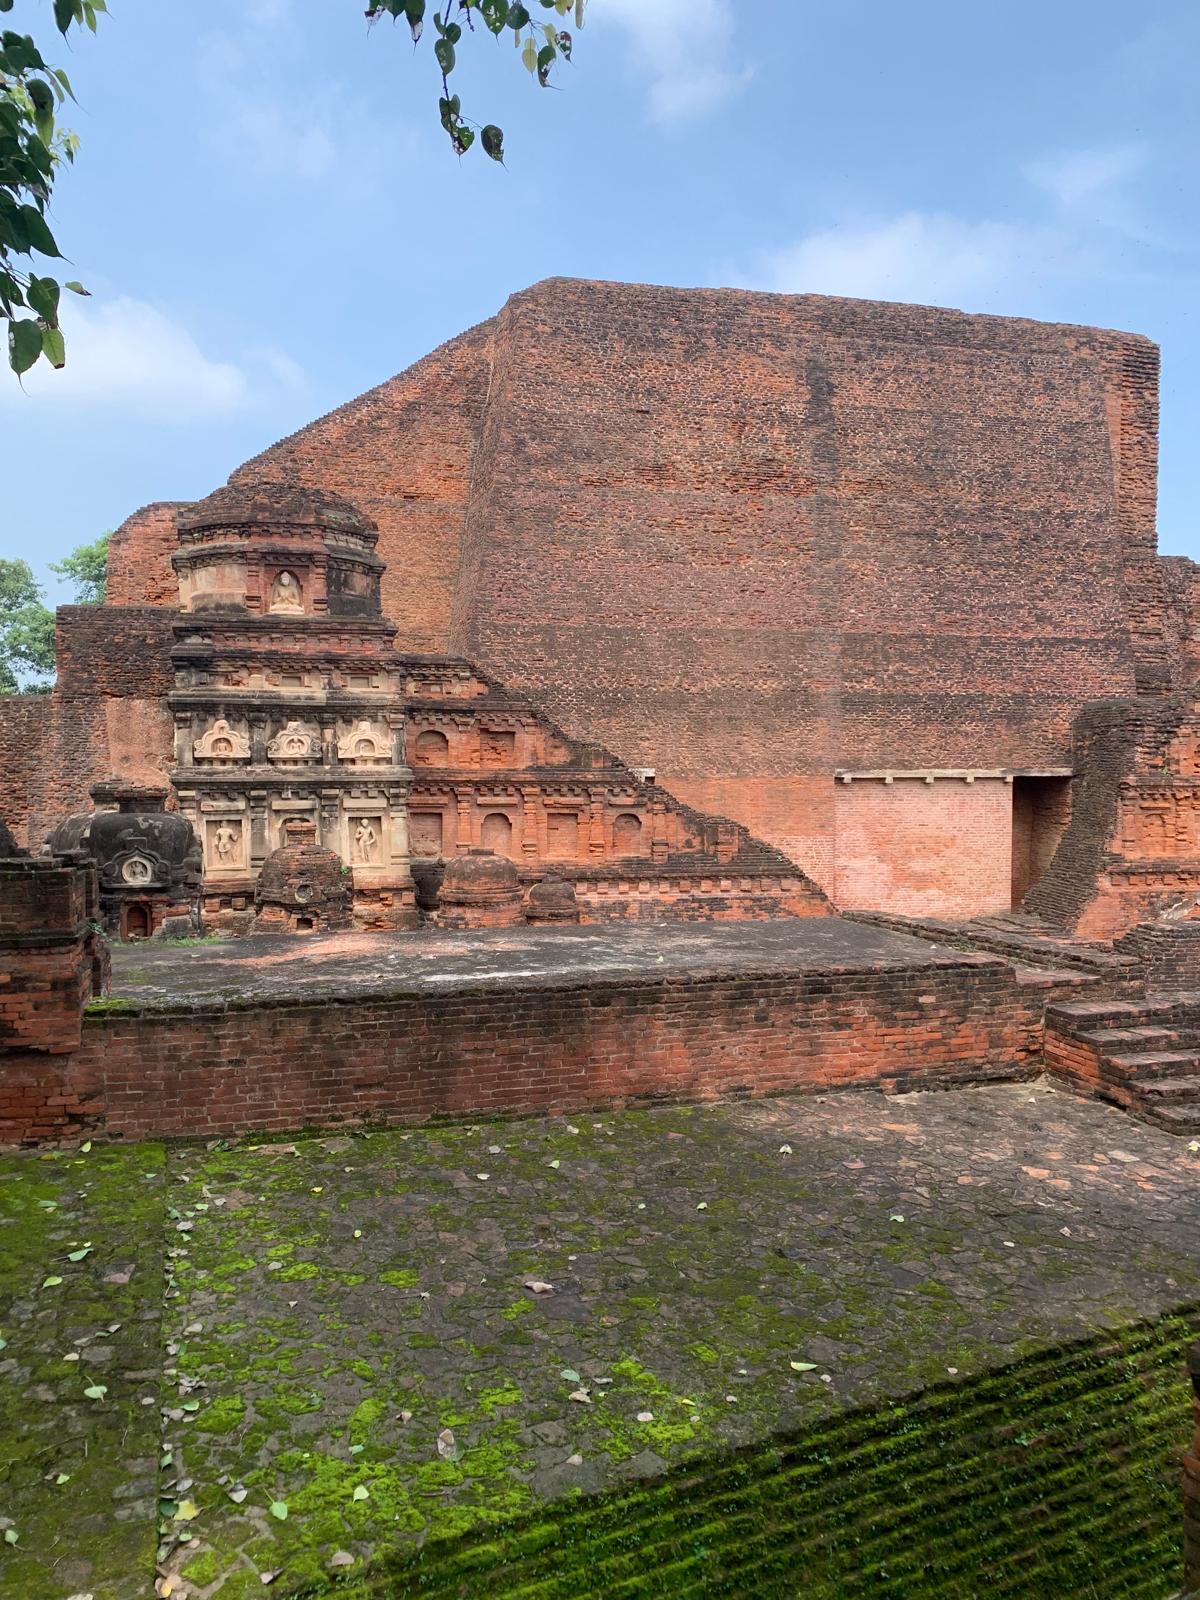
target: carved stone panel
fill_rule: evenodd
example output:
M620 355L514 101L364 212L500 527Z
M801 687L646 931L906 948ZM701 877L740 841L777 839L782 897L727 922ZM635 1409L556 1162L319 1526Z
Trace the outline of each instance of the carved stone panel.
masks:
M304 608L301 586L296 576L287 570L280 572L272 585L269 610L273 613L295 614L303 612Z
M376 866L383 863L384 839L382 816L351 816L348 821L351 864L358 866Z
M268 742L267 753L269 760L280 762L320 761L322 755L322 744L319 730L312 726L297 719L292 719Z
M387 764L391 758L392 743L389 730L371 722L367 719L361 719L347 732L338 738L338 758L344 762L359 764Z
M235 818L215 818L207 820L205 841L206 851L206 863L211 871L234 871L245 867L245 832L243 822Z
M194 742L193 751L196 760L232 761L249 759L250 753L250 741L245 731L232 725L223 718L219 718Z

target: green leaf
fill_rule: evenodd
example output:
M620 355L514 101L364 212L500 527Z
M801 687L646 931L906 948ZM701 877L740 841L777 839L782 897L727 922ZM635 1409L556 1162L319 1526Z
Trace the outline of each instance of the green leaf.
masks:
M804 1362L792 1360L788 1363L792 1369L798 1372L802 1372L811 1371L816 1369L816 1363Z
M272 1502L269 1509L272 1516L281 1521L287 1520L288 1514L288 1506L286 1502L276 1500Z
M582 1381L579 1373L573 1369L567 1368L560 1371L560 1378L565 1381L577 1384Z
M366 1501L369 1497L369 1491L365 1486L359 1485L354 1488L351 1498L354 1501Z
M179 1503L173 1517L174 1521L191 1521L200 1515L200 1507L192 1500L186 1499Z
M69 1253L67 1259L72 1262L82 1261L91 1251L91 1246L86 1246L75 1251ZM62 337L57 330L46 329L43 334L43 345L50 334L57 334L60 346L62 341ZM61 366L61 362L55 364Z
M54 0L54 17L56 25L61 33L66 34L71 24L80 18L82 14L82 6L79 0Z
M414 43L418 42L422 34L423 28L423 21L426 9L426 0L404 0L403 10L409 24L412 37Z
M81 283L76 280L70 280L65 283L64 287L68 290L78 295L86 297L90 297L90 292Z
M536 60L538 81L541 86L545 87L548 81L550 68L557 56L557 52L553 45L548 44L543 46L537 54Z
M530 15L525 5L519 2L510 6L506 25L518 32L530 23Z
M56 257L60 255L57 245L42 215L35 207L25 204L18 209L30 247L47 256Z
M434 54L443 75L449 74L453 69L455 64L455 53L453 45L445 38L440 38L435 41L434 48Z
M104 1399L107 1393L107 1386L102 1384L94 1384L85 1388L84 1393L85 1397L91 1400L100 1401Z
M503 132L497 125L487 125L481 131L481 141L483 150L490 158L499 162L503 163Z
M493 34L497 35L501 33L508 20L509 7L508 0L480 0L480 10L485 24Z
M571 61L573 46L573 39L571 34L566 31L559 31L557 38L557 43L560 52L567 61Z
M577 28L581 28L584 24L584 14L586 6L586 0L575 0L575 23Z
M61 1285L63 1281L62 1276L52 1275L43 1279L42 1288L52 1287ZM21 323L14 324L10 330L10 340L13 331L20 327L36 326L37 324ZM39 348L38 353L40 355L41 333L39 328L38 333L38 342ZM28 362L24 368L17 368L18 372L26 370L33 362Z
M547 43L552 46L557 46L558 34L557 29L551 24L543 24L542 31Z
M4 1537L5 1542L10 1545L14 1545L18 1542L19 1536L18 1530L11 1527L5 1530Z
M27 298L30 308L52 326L56 326L60 295L59 284L53 279L31 275L27 291Z

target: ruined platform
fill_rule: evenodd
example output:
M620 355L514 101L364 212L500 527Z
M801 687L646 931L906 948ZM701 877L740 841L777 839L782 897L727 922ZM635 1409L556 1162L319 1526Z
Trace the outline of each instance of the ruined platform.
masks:
M910 972L962 962L962 953L949 946L852 920L833 917L738 923L669 923L485 930L449 935L437 932L371 935L358 932L307 937L256 935L242 939L187 944L151 943L117 946L113 956L113 994L149 1007L265 999L353 998L371 995L448 993L483 987L498 989L633 980L685 981L719 977Z

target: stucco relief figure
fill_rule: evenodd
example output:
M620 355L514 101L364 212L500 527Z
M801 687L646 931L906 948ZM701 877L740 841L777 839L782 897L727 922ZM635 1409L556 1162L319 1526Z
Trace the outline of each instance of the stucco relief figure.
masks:
M322 753L319 733L312 727L296 719L290 719L285 726L268 744L267 751L269 759L289 761L312 759L319 759Z
M153 875L152 864L143 857L130 857L124 864L121 873L123 880L127 883L134 885L143 885L150 882Z
M390 740L366 719L361 719L351 731L338 740L339 759L377 762L386 761L390 754Z
M271 612L284 612L293 613L302 612L303 604L300 586L295 576L286 570L279 573L272 588L270 606Z
M355 828L352 845L352 855L354 860L366 864L372 863L376 860L379 841L379 834L372 819L360 818Z
M218 864L225 867L240 864L241 844L241 825L235 822L221 822L215 830L213 837L214 848Z
M224 760L245 759L250 755L249 739L245 734L236 729L224 718L218 718L194 744L195 758Z

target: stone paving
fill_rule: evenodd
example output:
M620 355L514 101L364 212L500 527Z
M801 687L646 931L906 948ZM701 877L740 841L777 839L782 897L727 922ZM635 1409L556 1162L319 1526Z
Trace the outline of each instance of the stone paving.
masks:
M549 1498L656 1474L691 1454L792 1430L842 1409L974 1374L1035 1348L1200 1301L1196 1192L1200 1150L1040 1083L894 1098L873 1092L212 1147L147 1145L0 1157L0 1402L2 1406L0 1593L7 1600L132 1600L173 1578L175 1596L287 1594L323 1575L354 1574L379 1553L510 1516Z
M447 933L367 934L358 931L305 937L255 934L241 939L115 945L113 952L113 994L146 1002L298 995L353 997L382 992L450 992L459 987L519 985L533 981L565 981L782 972L911 968L943 960L962 962L962 952L899 932L832 917L718 924L622 924Z

